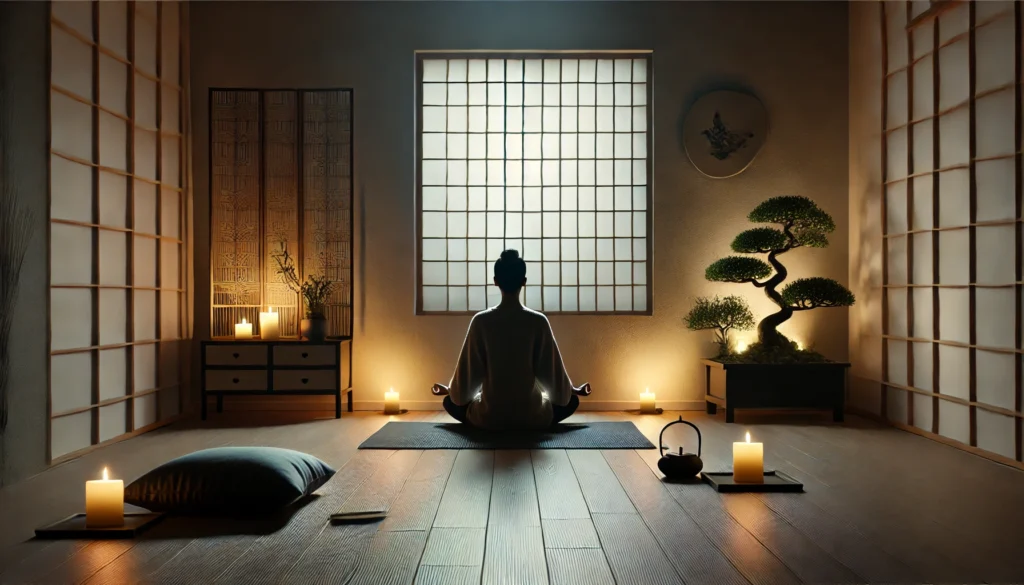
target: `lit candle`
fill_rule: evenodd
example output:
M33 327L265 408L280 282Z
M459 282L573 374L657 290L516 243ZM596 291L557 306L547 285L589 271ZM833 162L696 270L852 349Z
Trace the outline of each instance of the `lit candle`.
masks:
M272 307L268 307L268 312L259 312L259 322L260 338L263 340L278 340L280 336L279 333L279 314L273 311Z
M763 443L751 443L750 433L746 432L746 442L733 442L733 478L736 483L763 483L764 479L763 462Z
M235 324L235 339L252 339L252 324L247 322L246 318L243 317L241 323Z
M651 392L650 393L649 388L640 394L640 411L643 413L655 413L655 394Z
M124 522L124 486L122 480L109 480L108 471L105 467L102 474L103 479L86 481L86 524L90 527L113 527L122 526Z
M385 393L384 412L386 414L400 414L399 401L399 393L391 389Z

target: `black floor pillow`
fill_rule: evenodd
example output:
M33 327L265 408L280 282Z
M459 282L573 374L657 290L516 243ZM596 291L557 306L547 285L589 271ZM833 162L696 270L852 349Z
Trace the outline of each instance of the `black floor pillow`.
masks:
M221 447L195 452L165 463L130 484L125 490L125 502L155 511L183 514L246 516L265 515L281 509L312 493L322 486L335 474L335 470L316 457L293 450L270 447Z

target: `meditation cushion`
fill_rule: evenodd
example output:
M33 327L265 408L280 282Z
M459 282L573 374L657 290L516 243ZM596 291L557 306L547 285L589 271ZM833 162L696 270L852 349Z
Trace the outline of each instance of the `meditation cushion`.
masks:
M293 450L269 447L222 447L198 451L165 463L128 485L125 490L125 502L154 511L188 514L247 516L266 514L280 509L316 491L335 474L335 470L316 457Z

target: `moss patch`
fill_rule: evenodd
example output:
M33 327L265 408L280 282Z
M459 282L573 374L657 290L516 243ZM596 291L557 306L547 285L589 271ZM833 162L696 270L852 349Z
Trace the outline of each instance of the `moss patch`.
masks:
M718 356L712 359L724 363L769 364L828 363L831 361L815 351L798 349L795 343L781 346L766 347L760 343L753 343L745 352Z

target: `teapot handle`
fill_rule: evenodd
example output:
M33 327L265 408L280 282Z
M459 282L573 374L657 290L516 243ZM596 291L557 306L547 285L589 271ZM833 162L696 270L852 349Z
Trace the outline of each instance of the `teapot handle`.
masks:
M664 427L659 435L659 456L663 456L666 448L663 443L663 437L665 430L672 425L681 423L690 426L696 431L698 439L698 447L697 456L700 457L702 445L702 438L698 427L691 422L683 420L681 415L678 420L670 423Z

